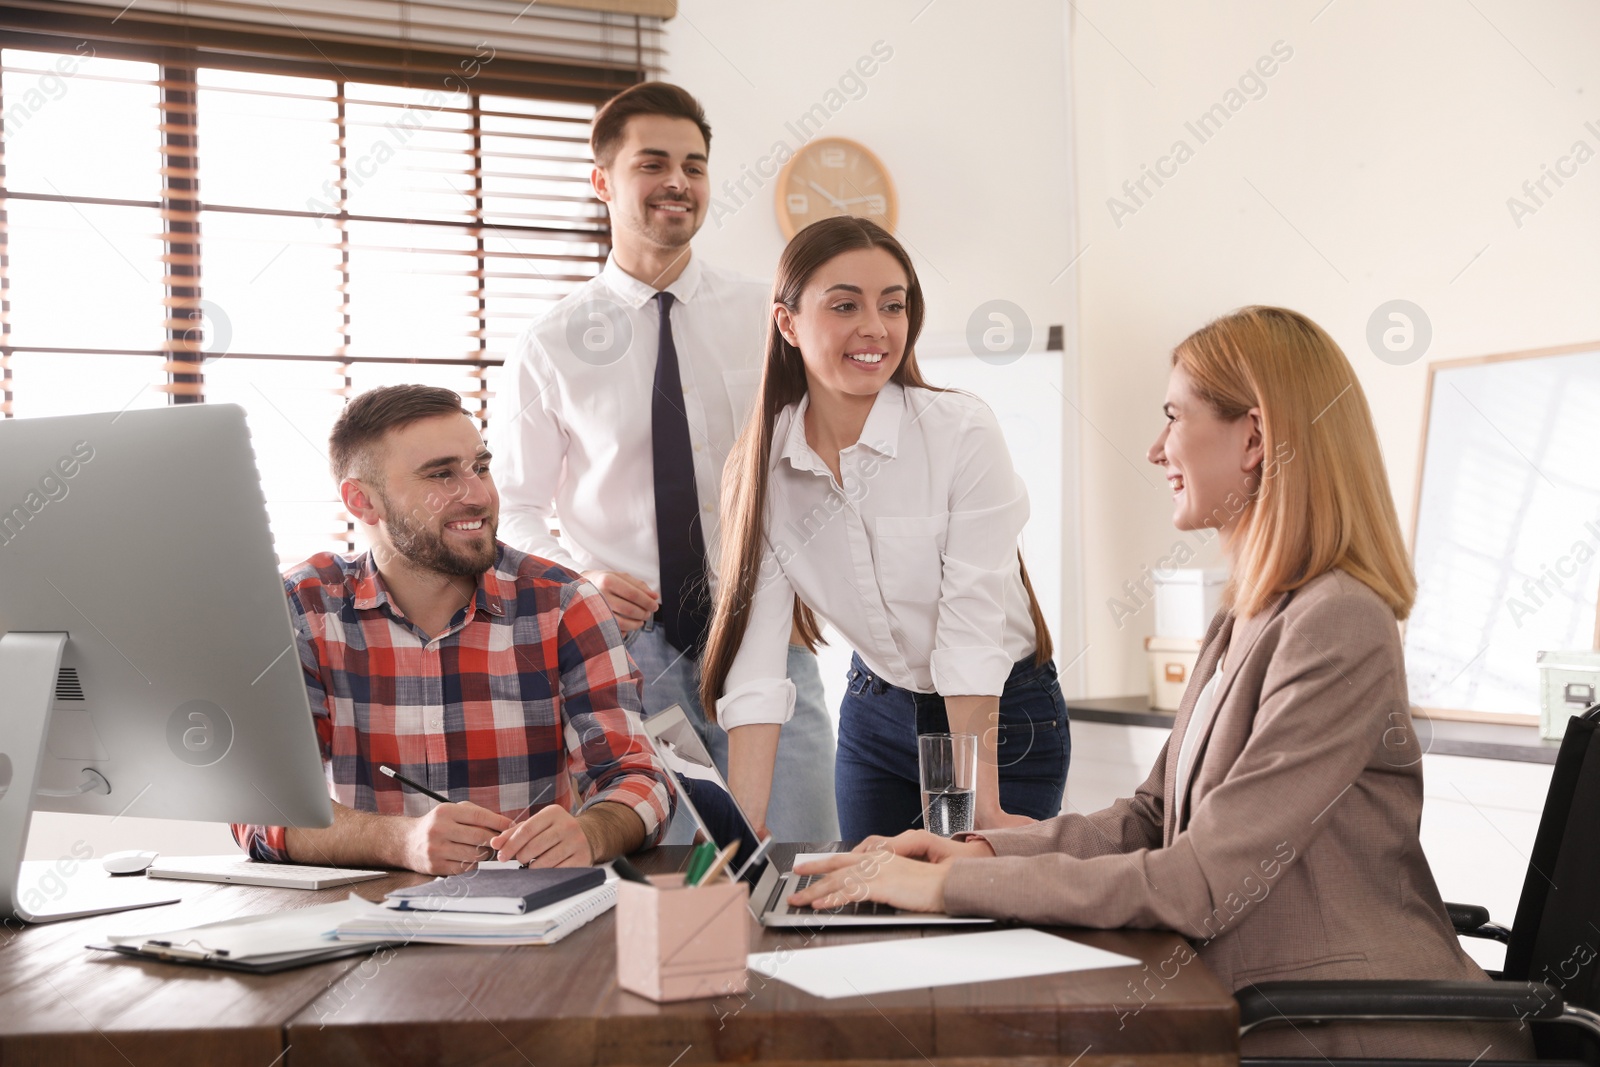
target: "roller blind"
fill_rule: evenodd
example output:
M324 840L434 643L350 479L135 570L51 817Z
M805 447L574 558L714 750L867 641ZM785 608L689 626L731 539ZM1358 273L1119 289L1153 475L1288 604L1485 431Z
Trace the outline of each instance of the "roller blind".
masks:
M292 564L317 551L360 548L333 491L325 456L327 433L345 398L382 383L423 382L457 390L485 425L503 354L525 323L599 270L610 247L606 214L589 189L587 133L595 102L482 89L501 54L483 41L460 56L454 73L431 81L396 68L383 80L242 69L198 52L163 47L149 58L130 58L124 41L84 40L62 51L22 48L0 33L0 415L22 417L193 402L235 402L247 408L281 563Z

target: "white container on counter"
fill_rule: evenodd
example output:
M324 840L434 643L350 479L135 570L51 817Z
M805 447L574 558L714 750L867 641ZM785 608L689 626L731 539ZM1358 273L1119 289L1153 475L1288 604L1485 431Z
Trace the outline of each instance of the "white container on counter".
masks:
M1228 578L1227 567L1205 568L1178 568L1164 574L1155 574L1156 636L1160 638L1203 638L1210 623L1220 606L1223 591Z
M1568 719L1600 700L1600 651L1580 650L1576 651L1542 651L1537 654L1540 677L1540 732L1542 738L1556 740L1563 738Z
M1146 637L1145 642L1149 668L1150 703L1154 709L1166 711L1176 711L1196 665L1202 642L1199 637L1188 638Z

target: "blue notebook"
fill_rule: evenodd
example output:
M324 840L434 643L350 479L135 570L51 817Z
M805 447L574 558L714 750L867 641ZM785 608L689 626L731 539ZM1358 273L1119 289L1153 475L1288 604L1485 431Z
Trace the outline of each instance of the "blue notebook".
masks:
M525 914L600 886L606 881L603 867L568 868L478 870L436 879L423 885L389 892L385 898L387 907L404 910L452 911L503 914Z

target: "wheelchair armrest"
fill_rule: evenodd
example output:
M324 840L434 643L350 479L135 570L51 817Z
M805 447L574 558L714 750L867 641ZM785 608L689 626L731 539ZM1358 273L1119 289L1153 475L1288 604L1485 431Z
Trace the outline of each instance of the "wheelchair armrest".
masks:
M1524 1021L1562 1018L1565 1008L1561 995L1546 984L1472 981L1288 981L1254 984L1238 990L1235 995L1240 1011L1241 1036L1253 1028L1275 1021L1294 1020L1326 1021L1343 1019Z
M1478 905L1445 902L1445 906L1451 922L1458 933L1467 933L1491 921L1491 916L1488 908Z
M1509 944L1511 933L1510 929L1492 921L1487 908L1477 905L1446 902L1445 907L1457 935L1498 941L1504 944Z

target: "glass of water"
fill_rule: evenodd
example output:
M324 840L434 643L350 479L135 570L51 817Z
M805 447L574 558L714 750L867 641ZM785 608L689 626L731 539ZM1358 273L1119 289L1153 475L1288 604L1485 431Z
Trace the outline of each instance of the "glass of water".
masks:
M935 834L946 838L973 829L977 772L978 736L971 734L933 734L919 735L919 764L925 828Z

